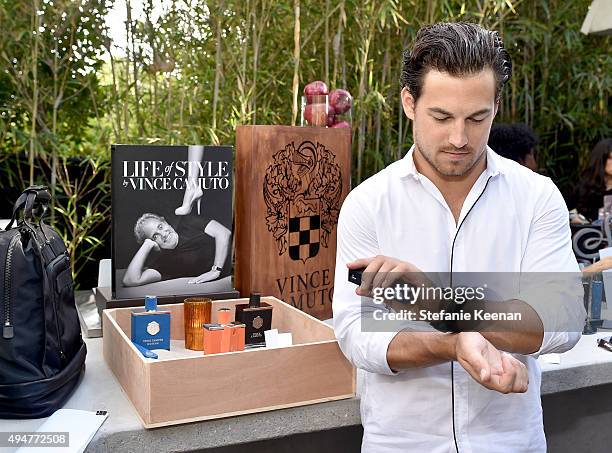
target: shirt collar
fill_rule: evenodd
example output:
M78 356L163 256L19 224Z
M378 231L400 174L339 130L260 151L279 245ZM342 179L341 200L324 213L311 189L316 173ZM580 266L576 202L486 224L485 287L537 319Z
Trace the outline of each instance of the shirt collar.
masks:
M413 157L414 151L414 144L404 157L399 161L399 176L402 177L410 176L418 180L420 176L420 174L416 168ZM504 163L499 155L493 151L490 147L487 146L487 166L484 172L490 177L505 173Z

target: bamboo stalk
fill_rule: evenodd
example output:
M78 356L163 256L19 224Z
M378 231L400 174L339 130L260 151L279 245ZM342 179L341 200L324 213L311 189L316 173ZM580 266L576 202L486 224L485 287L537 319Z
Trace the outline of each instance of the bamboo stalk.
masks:
M112 106L113 106L110 110L111 119L112 119L111 123L113 126L113 130L117 141L120 141L121 121L121 115L119 105L119 99L117 85L116 67L114 57L112 52L110 44L107 50L108 51L111 65L112 85L111 84Z
M381 90L384 90L386 86L386 81L389 62L389 32L390 28L385 29L385 48L381 73ZM382 127L381 122L381 118L382 108L377 108L375 116L375 149L377 154L381 153L380 152L381 136ZM386 164L387 160L388 162L386 149L383 153L383 159Z
M253 54L252 61L252 91L250 111L252 112L252 116L251 121L254 126L256 123L257 95L255 89L256 89L257 77L258 51L259 46L258 42L257 23L257 0L254 0L251 13L252 19L252 29L251 33Z
M53 87L52 127L52 143L51 186L51 193L52 197L51 204L51 224L55 225L55 211L56 187L58 176L58 163L57 140L58 131L57 127L59 111L61 105L64 100L64 93L70 68L68 66L63 73L62 80L58 82L57 77L59 68L57 59L58 49L56 44L54 56L53 78L54 82ZM73 46L75 39L75 32L77 28L77 21L81 19L71 14L70 21L70 39L66 47L69 52L62 58L68 63L74 54L73 50Z
M341 68L342 86L346 87L347 85L346 72L346 56L344 50L344 38L342 35L340 42L340 50Z
M399 101L398 118L398 144L396 152L395 160L398 160L401 156L402 152L403 140L403 133L402 133L404 113L403 110L403 106L400 97Z
M39 6L39 0L33 0L33 23L32 28L34 37L31 54L32 58L32 89L31 122L29 142L29 185L34 185L34 160L36 149L36 142L37 138L36 127L38 112L38 98L39 94L38 77L38 57L39 39L40 17L38 14Z
M292 87L293 99L291 124L295 127L298 111L298 102L299 80L300 50L300 0L294 0L294 55L293 53L294 61L294 69Z
M340 10L338 20L337 31L334 37L333 42L334 62L333 67L332 86L335 86L336 84L338 69L338 64L340 60L340 57L342 46L343 19L344 15L344 0L339 4Z
M179 129L182 131L184 127L184 109L186 93L186 89L184 84L181 84L180 88L181 92L180 102L179 119Z
M325 0L325 28L324 32L325 54L324 66L325 82L329 84L329 14L330 0Z
M222 66L222 54L221 39L222 19L224 11L224 0L220 0L219 9L217 15L216 28L216 42L215 65L215 74L213 96L213 103L212 107L213 111L212 124L212 128L216 133L217 125L217 106L219 98L219 88Z
M537 89L535 81L535 71L531 70L530 73L530 84L532 93L529 110L530 116L529 120L528 125L532 125L534 121L535 115L535 105L537 93L536 92ZM535 44L532 40L530 43L531 49L531 54L534 58L536 54Z
M389 83L387 90L387 105L390 110L388 120L385 121L385 141L386 143L385 150L387 162L391 161L394 154L392 146L392 133L394 104L395 106L394 97L397 92L397 88L393 89L393 84ZM387 50L391 53L391 31L389 28L387 38ZM391 80L391 71L392 65L390 60L386 71L389 73L389 77ZM400 58L398 66L399 68L398 74L401 73L402 61ZM402 44L401 52L405 46ZM401 112L401 102L400 104L400 114ZM397 41L402 41L401 39ZM398 37L399 39L399 32Z
M132 55L133 75L134 81L133 85L134 89L134 101L135 113L139 131L140 136L145 135L143 118L141 114L140 107L139 81L137 55L136 49L136 39L134 31L134 25L132 21L130 0L126 0L127 16L128 25L129 24L132 48Z
M126 87L124 91L123 109L124 117L124 138L128 141L129 133L129 118L130 118L128 105L129 101L130 73L129 67L130 57L130 48L129 44L131 25L130 27L131 13L129 4L129 0L128 0L126 4L126 9L127 15L125 24L126 32L126 52L125 67Z
M240 73L239 90L241 94L241 122L245 122L247 117L248 95L246 85L247 87L247 52L246 37L242 47L242 64ZM248 36L251 25L250 0L247 0L245 9L246 11L246 22L244 30L245 31L244 36Z
M151 112L156 111L157 107L156 90L157 73L159 69L158 62L162 60L159 55L155 40L155 33L152 21L151 20L151 14L153 10L153 0L148 0L145 8L144 9L146 21L146 28L148 32L149 44L151 47L153 56L152 63L148 72L149 92L149 108ZM157 129L157 122L150 122L150 129L152 123L152 129ZM156 131L151 133L155 135ZM153 97L151 94L153 91Z
M252 42L253 50L252 73L253 73L252 80L252 104L251 111L253 112L252 117L252 124L256 124L257 104L258 95L257 94L257 75L259 62L260 44L260 37L262 32L269 17L270 8L268 4L265 0L261 0L261 15L257 14L256 1L254 4L252 13L253 17L253 23Z
M53 75L53 98L54 100L52 112L52 129L53 141L52 154L51 177L51 207L50 211L51 225L55 225L55 207L56 193L57 167L58 163L57 148L55 141L57 130L57 122L58 108L60 100L60 96L58 86L57 74L58 68L58 41L56 38L54 42L53 63L53 67L52 71Z
M366 80L369 54L370 50L370 44L374 33L375 21L367 20L361 23L367 25L365 32L365 36L363 39L363 46L360 50L361 58L358 63L359 75L358 100L359 98L358 127L357 154L357 181L358 185L362 181L363 169L363 156L365 149L365 139L366 115L364 102L366 93ZM372 17L373 7L370 7L367 16Z
M544 115L544 109L547 97L547 87L549 75L549 41L546 37L544 40L544 52L542 64L543 68L541 83L541 90L539 102L540 110L539 114L542 116ZM547 24L550 20L550 17L547 17Z
M166 121L166 131L172 131L173 109L172 103L173 101L173 90L172 75L167 75L166 79L168 86L167 90L168 96L167 102Z

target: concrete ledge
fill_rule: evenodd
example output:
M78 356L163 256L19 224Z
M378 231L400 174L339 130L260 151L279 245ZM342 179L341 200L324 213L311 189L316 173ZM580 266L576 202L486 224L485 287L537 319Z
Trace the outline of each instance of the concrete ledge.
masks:
M539 362L542 369L542 377L541 394L545 395L603 385L612 383L612 353L596 346L596 342L598 338L611 336L611 332L599 332L593 335L583 335L574 348L567 352L560 355L561 364L550 364L540 357Z
M149 451L188 451L200 449L224 447L285 437L292 435L325 431L360 425L358 400L352 399L314 405L236 417L148 430L141 429L126 431L101 431L86 451L93 453L113 451L138 451L138 446L146 444Z
M102 357L102 338L85 339L88 348L87 367L83 380L65 407L88 410L109 410L109 418L95 436L87 450L94 453L111 451L120 452L141 451L145 445L148 450L157 452L174 451L195 451L219 448L221 452L239 451L239 446L246 444L254 445L281 439L264 445L277 445L274 451L289 451L299 453L289 447L306 439L306 446L313 447L310 451L328 451L341 452L340 448L329 449L330 443L336 441L353 449L360 443L360 427L359 400L356 398L236 417L206 421L149 430L143 428L134 409ZM562 392L573 391L612 383L612 353L596 347L596 338L611 335L604 333L583 337L571 351L561 355L561 363L556 365L547 363L543 358L538 359L543 370L541 395L553 395ZM36 420L0 420L0 431L35 431L43 423L44 419ZM317 443L323 443L324 447L316 448ZM256 451L267 451L262 448Z

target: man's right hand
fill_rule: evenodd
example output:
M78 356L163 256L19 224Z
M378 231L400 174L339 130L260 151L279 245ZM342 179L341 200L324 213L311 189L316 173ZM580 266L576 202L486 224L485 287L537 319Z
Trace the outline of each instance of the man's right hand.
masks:
M527 391L528 385L528 373L525 365L508 353L499 351L478 332L462 332L457 335L455 346L456 359L475 380L485 387L505 394L510 393L523 393Z

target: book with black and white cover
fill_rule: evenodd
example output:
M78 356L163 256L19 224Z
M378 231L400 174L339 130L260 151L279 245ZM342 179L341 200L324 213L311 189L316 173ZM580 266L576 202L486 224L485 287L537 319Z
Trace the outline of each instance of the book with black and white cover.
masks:
M200 146L113 145L111 150L112 200L112 296L117 299L135 298L151 295L159 296L221 293L232 290L232 237L233 208L232 204L233 168L232 164L233 150L232 146Z

